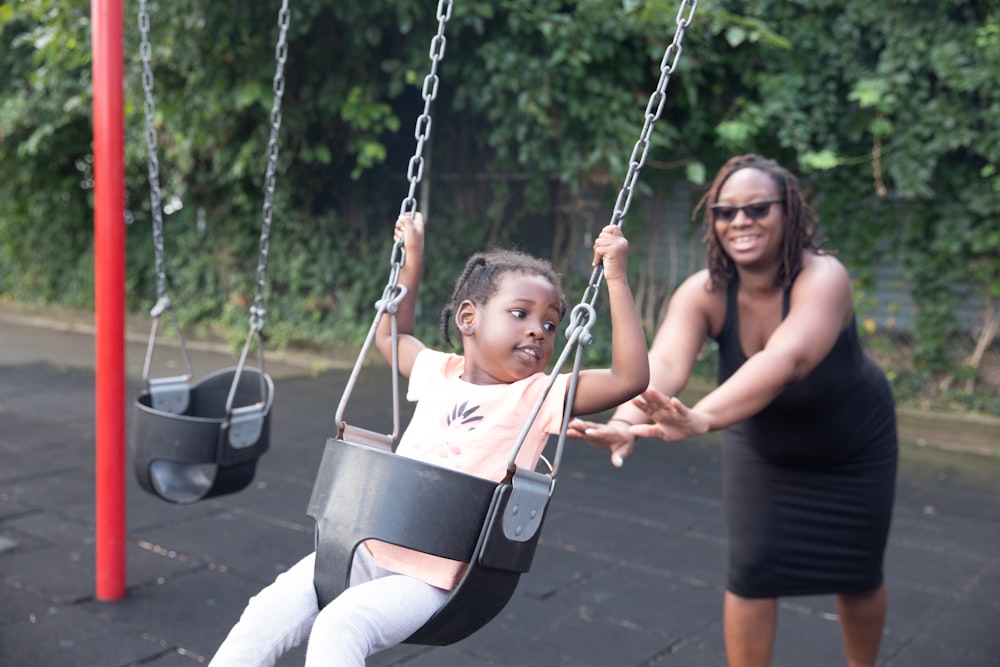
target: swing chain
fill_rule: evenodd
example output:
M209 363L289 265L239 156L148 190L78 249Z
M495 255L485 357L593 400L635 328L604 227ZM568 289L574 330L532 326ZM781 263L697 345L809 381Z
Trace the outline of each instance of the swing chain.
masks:
M416 141L415 151L408 164L406 177L409 183L408 193L401 202L399 214L414 214L417 210L416 188L422 179L424 167L423 148L430 135L432 125L431 106L437 95L439 82L437 71L440 62L444 57L446 46L445 28L452 14L453 0L439 0L436 13L438 24L437 32L431 39L429 54L431 65L429 73L425 76L422 87L423 110L416 120L414 134ZM394 242L390 258L390 275L382 299L390 298L395 294L398 277L405 262L404 238L400 238Z
M431 65L429 73L425 76L422 87L423 110L416 120L414 134L416 141L415 151L409 161L407 169L408 193L401 202L399 214L414 214L417 210L416 188L422 179L424 167L423 148L430 135L432 125L431 106L437 95L439 82L437 71L439 63L444 57L446 46L445 28L452 14L453 4L452 0L439 0L436 12L438 23L437 31L431 40L429 50ZM390 257L390 275L382 296L382 300L391 300L397 293L398 278L405 261L404 238L399 238L394 242Z
M515 459L540 408L568 356L569 350L575 346L577 350L565 414L555 457L551 465L550 475L554 481L556 471L559 467L567 429L580 366L581 350L592 343L591 328L596 317L594 307L604 273L603 263L599 263L594 269L580 302L571 312L566 330L567 344L549 374L549 383L538 400L533 413L518 438L508 460L508 470L513 471ZM620 228L628 210L641 167L645 162L654 125L661 115L670 76L675 70L682 50L681 44L685 31L692 21L698 0L682 0L676 19L676 30L671 44L667 47L661 60L659 81L647 104L643 128L630 156L629 167L623 186L618 196L610 223Z
M281 103L285 87L284 68L287 58L287 45L286 36L290 21L290 12L287 0L283 0L278 17L279 35L275 50L276 71L273 80L274 99L270 115L270 134L267 146L267 161L264 188L264 198L258 262L256 272L256 292L254 301L250 309L250 328L255 331L262 331L264 324L264 293L266 285L266 269L269 252L270 234L276 178L276 166L278 155L278 138L281 122ZM141 37L140 50L143 71L142 75L151 208L157 280L158 309L164 304L168 305L163 228L162 194L159 179L158 140L155 124L156 108L153 95L154 79L151 64L152 46L149 40L150 19L145 0L139 0L138 23Z
M185 370L185 380L193 376L193 369L179 321L167 292L167 283L164 245L162 196L159 179L158 140L155 124L156 109L153 94L154 81L151 64L152 48L149 38L150 22L145 0L139 1L138 23L141 36L140 53L142 64L142 84L144 95L144 113L146 129L147 159L155 259L155 267L157 283L157 300L150 312L152 320L151 331L143 366L142 377L148 388L152 360L160 319L164 312L168 314L178 339L179 347Z
M400 214L416 212L417 202L415 196L416 187L423 175L424 161L422 154L424 144L430 135L432 122L430 112L431 105L437 94L439 81L437 74L438 65L444 56L446 45L445 29L447 22L451 17L453 4L451 0L439 0L437 11L438 29L430 44L429 57L431 61L431 69L423 81L422 94L424 105L422 113L418 116L415 127L416 149L408 164L407 177L410 185L408 193L401 203Z
M403 236L394 241L390 255L390 273L380 299L375 303L376 313L336 410L336 422L340 430L343 425L342 420L359 374L382 317L389 316L392 324L393 429L391 438L394 442L399 433L400 407L398 380L398 335L396 313L399 304L405 296L406 290L398 285L398 279L406 258ZM422 89L424 107L415 124L416 149L407 167L408 193L401 203L399 215L408 214L413 215L417 210L416 189L423 176L424 163L423 148L430 135L432 122L430 113L432 104L437 95L439 80L437 73L438 65L444 56L446 45L445 28L452 14L453 0L439 0L436 12L438 25L436 34L432 37L429 50L431 65L429 73L424 78Z
M287 0L283 0L278 17L279 36L275 48L275 56L276 68L272 84L274 95L270 117L270 132L267 148L267 162L264 187L264 200L262 208L262 224L260 238L258 263L256 273L256 291L254 301L250 309L250 328L254 331L263 331L265 317L264 296L266 285L266 271L269 252L270 232L273 210L273 200L276 182L276 169L278 154L278 139L281 123L281 104L285 87L284 68L287 58L287 32L290 21L290 13Z
M630 157L628 170L622 187L618 195L610 223L620 228L629 209L641 168L645 163L655 122L660 118L666 98L666 91L671 75L676 69L678 60L682 51L682 41L685 33L692 21L697 8L698 0L682 0L675 20L676 28L672 42L667 47L661 60L659 81L646 106L644 124ZM603 276L603 265L601 262L593 271L581 302L594 305ZM567 337L574 327L572 324L567 331Z
M152 47L149 39L150 21L146 6L146 0L139 0L138 23L141 35L140 52L142 64L142 85L144 93L144 106L146 130L146 141L148 153L148 175L150 190L150 199L153 228L158 305L162 304L169 305L167 294L167 283L164 254L162 199L159 179L158 140L155 124L156 109L153 94L154 81L151 64Z

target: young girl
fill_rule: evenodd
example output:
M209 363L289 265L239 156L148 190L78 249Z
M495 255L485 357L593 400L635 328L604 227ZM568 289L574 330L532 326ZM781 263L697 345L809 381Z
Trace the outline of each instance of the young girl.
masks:
M449 345L452 323L462 340L463 355L432 351L414 336L415 306L423 260L423 218L416 213L401 215L396 224L396 239L403 238L406 259L398 283L409 291L397 311L399 370L409 381L407 400L416 401L415 413L396 450L398 454L498 481L506 475L508 453L547 383L546 368L553 355L556 330L567 309L558 278L548 263L513 250L478 253L469 259L442 314L442 335ZM320 610L313 585L315 554L308 555L253 598L211 662L212 667L273 665L278 657L308 637L306 666L364 666L366 657L399 644L421 627L445 602L464 571L464 564L371 540L355 551L349 589ZM631 399L647 387L649 374L645 338L626 277L628 243L617 226L608 225L594 243L594 265L603 262L610 303L612 334L612 368L581 370L572 412L580 415L596 413ZM533 469L549 437L560 430L569 375L561 375L552 387L518 455L517 465ZM387 360L391 358L391 325L387 316L379 324L375 342Z

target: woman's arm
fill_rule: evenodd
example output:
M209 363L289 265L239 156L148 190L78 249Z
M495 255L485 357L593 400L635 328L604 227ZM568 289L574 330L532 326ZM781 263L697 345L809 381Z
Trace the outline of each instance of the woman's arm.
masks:
M686 385L698 356L711 330L711 311L720 297L708 291L708 271L699 271L688 278L677 288L669 303L667 313L649 349L650 387L668 396L678 395ZM637 424L648 423L651 417L630 402L620 406L611 417Z
M769 337L763 349L753 355L726 381L699 401L689 410L673 397L675 392L659 396L651 392L633 401L634 406L657 423L632 429L633 435L675 440L725 428L756 414L770 403L789 384L805 377L828 355L853 312L852 296L849 276L841 263L831 256L810 255L792 290L788 314Z
M708 272L700 271L686 279L677 289L671 298L665 318L658 330L648 354L651 387L671 395L678 393L685 385L701 348L709 333L712 309L717 306L707 288ZM630 426L647 424L651 417L631 401L619 405L607 423L576 419L571 422L567 435L584 439L593 445L610 451L613 465L619 468L634 451L635 435L630 432Z

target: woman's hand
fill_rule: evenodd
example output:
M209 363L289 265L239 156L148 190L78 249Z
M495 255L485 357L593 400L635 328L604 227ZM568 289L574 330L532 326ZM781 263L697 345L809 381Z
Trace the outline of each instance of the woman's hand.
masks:
M667 441L675 441L703 435L710 430L710 422L707 414L696 409L687 408L677 397L668 397L655 389L649 388L642 394L632 400L632 404L642 410L653 420L654 424L643 424L630 427L631 435L639 437L655 437Z
M630 433L630 425L626 422L613 419L606 423L594 422L575 418L568 424L567 436L583 439L596 447L607 450L611 453L611 463L616 467L621 467L626 459L630 457L634 451L635 445L635 436Z

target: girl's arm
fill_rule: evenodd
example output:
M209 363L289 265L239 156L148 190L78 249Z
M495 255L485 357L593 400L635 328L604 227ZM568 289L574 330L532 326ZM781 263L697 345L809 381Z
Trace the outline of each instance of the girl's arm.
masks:
M628 242L616 225L607 225L594 243L594 266L603 261L605 279L608 289L612 334L612 360L610 369L591 369L580 372L573 409L574 414L590 414L610 408L635 396L647 386L649 379L649 365L647 357L645 336L627 279L627 264Z
M424 224L422 216L418 211L411 214L401 214L396 222L394 239L404 238L405 261L399 276L398 285L407 289L406 295L399 305L396 316L397 320L399 367L400 374L408 378L416 356L425 348L424 344L414 336L416 303L423 263L424 237ZM392 353L391 317L385 313L377 326L375 338L376 345L385 360L391 364Z

